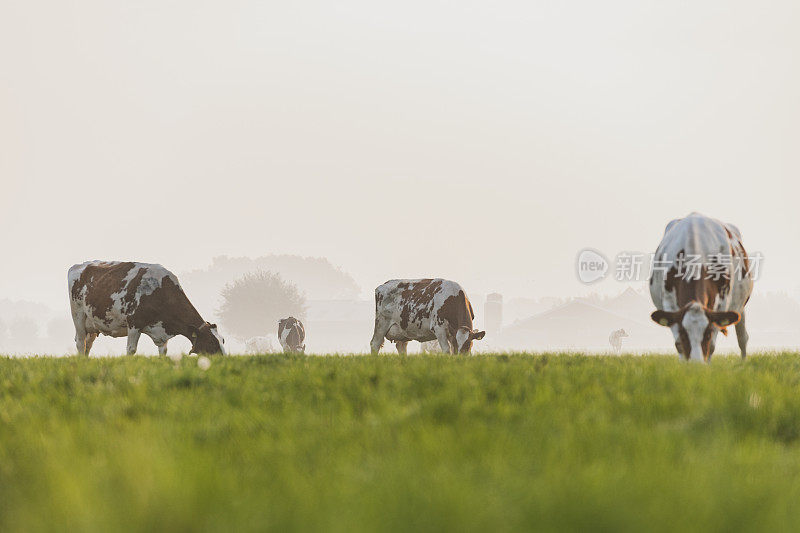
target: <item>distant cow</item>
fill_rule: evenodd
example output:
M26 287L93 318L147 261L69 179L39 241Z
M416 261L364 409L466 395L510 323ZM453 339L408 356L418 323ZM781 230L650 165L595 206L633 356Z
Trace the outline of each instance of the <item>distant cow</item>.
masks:
M420 342L420 349L421 353L441 353L441 347L437 339L432 341Z
M192 342L191 353L225 353L224 340L217 331L217 326L204 320L185 295L175 275L160 265L131 262L110 262L92 261L71 267L68 272L68 282L71 310L76 332L75 340L78 353L88 355L94 341L99 334L115 337L127 337L127 352L130 356L136 352L141 333L149 336L157 346L160 354L166 354L168 340L181 334Z
M284 353L298 352L303 353L305 349L304 338L305 340L305 333L303 324L297 319L291 316L279 321L278 332L278 339L283 349Z
M266 336L259 336L248 339L245 343L245 352L249 354L261 354L268 353L273 351L273 346L271 338Z
M609 337L609 342L613 349L616 353L620 353L622 346L622 339L629 336L624 329L619 329L612 332Z
M448 353L470 353L473 341L482 339L486 332L473 329L474 312L465 292L457 282L439 279L390 280L375 289L376 312L374 333L371 343L371 351L376 354L383 344L384 338L394 342L399 353L406 354L408 341L415 340L421 342L437 340L442 351Z
M714 351L717 334L721 330L727 335L725 327L734 324L742 358L746 357L747 332L745 328L744 307L752 293L753 281L748 258L742 243L740 231L736 227L697 213L693 213L684 218L671 221L667 226L661 243L656 252L653 273L650 280L650 293L657 309L650 317L657 323L670 328L674 336L676 349L687 360L708 361Z

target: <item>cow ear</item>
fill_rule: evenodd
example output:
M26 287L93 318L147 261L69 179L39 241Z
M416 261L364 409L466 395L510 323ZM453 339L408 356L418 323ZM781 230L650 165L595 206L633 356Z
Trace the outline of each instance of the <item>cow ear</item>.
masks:
M655 322L663 326L671 326L677 322L679 317L679 312L670 312L661 310L657 310L651 314L651 319Z
M471 333L471 337L475 340L480 340L484 338L486 332L484 331L475 331Z
M726 311L722 312L716 311L718 312L709 312L708 317L709 321L715 323L719 327L724 328L731 325L735 324L741 319L741 315L737 312L733 311Z

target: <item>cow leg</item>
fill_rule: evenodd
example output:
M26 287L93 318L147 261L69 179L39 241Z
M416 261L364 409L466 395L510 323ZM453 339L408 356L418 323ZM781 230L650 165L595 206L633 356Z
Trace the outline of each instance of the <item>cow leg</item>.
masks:
M742 360L746 358L746 348L749 336L746 330L745 321L745 316L742 311L740 320L735 325L735 332L736 330L738 344L740 348Z
M85 350L85 332L81 333L76 332L75 339L76 350L78 355L86 355Z
M98 336L98 333L90 333L85 335L84 341L85 351L85 355L88 356L91 350L93 343Z
M440 347L443 353L456 353L453 349L449 340L449 333L446 327L442 326L437 326L439 327L434 328L434 333L440 345Z
M388 325L384 324L376 318L375 323L374 333L370 343L371 350L372 354L377 354L380 350L383 345L385 336L389 329Z
M165 356L167 353L167 342L163 342L162 344L157 344L158 351L160 356Z
M133 355L136 353L141 332L135 329L129 329L127 339L127 355Z
M86 348L86 338L87 334L85 324L86 315L75 309L75 304L72 304L72 316L75 329L75 342L78 355L88 355Z
M76 324L76 330L75 339L76 347L78 355L88 355L86 348L86 340L87 334L82 324L80 325Z
M406 355L407 353L407 349L408 341L396 341L396 346L398 353L402 355Z
M94 340L97 338L98 334L94 333L87 333L83 324L76 323L76 332L75 341L78 354L88 356L92 347Z

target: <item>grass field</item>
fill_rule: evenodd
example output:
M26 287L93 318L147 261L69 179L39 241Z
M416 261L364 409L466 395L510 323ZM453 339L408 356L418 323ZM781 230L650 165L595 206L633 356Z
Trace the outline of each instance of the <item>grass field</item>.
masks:
M751 357L745 364L733 357L716 357L711 365L681 364L676 357L594 357L567 355L294 357L279 355L251 357L212 357L209 370L199 369L196 358L185 358L178 364L167 358L0 358L0 531L84 531L438 530L790 530L800 526L800 353Z

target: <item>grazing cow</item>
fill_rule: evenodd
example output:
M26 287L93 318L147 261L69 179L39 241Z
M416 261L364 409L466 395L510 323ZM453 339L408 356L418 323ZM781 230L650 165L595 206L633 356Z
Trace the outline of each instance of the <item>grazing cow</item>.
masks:
M288 353L295 352L304 353L305 347L304 341L305 333L303 324L297 319L291 316L285 319L280 319L278 327L278 339L283 349L284 353Z
M112 262L92 261L71 267L68 272L68 282L71 311L76 331L75 339L78 353L88 355L94 341L99 334L115 337L127 337L127 354L136 354L139 338L142 333L149 336L157 346L160 354L166 354L168 340L181 334L192 342L191 353L225 353L224 340L217 331L217 326L204 320L185 295L175 275L160 265L131 262Z
M613 349L616 353L620 353L622 346L622 339L629 336L624 329L619 329L612 332L609 337L609 342Z
M747 255L742 243L740 231L736 227L697 213L693 213L684 218L671 221L667 226L661 243L656 252L650 284L651 297L657 309L651 316L655 322L672 330L677 351L687 360L709 361L714 351L716 338L719 331L727 335L726 326L734 325L742 358L746 357L747 333L745 327L744 307L752 292L753 280Z
M376 354L383 344L384 338L394 342L399 353L406 354L408 341L415 340L421 342L437 340L443 352L450 353L470 353L473 341L482 339L486 332L473 329L474 312L463 288L456 282L438 279L390 280L375 289L376 312L374 333L371 343L371 351Z

